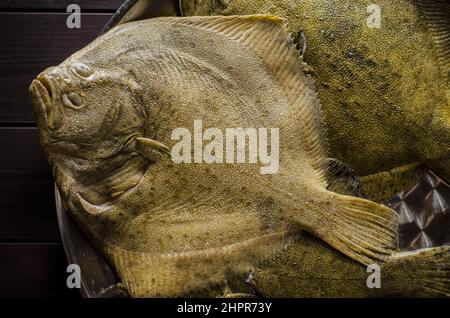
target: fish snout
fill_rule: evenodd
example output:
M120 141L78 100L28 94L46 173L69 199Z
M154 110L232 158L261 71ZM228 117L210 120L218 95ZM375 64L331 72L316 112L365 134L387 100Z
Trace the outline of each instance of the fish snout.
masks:
M57 84L61 83L61 76L59 75L55 72L56 68L57 67L49 67L44 71L37 76L37 80L41 82L44 85L47 90L47 92L51 98L55 97L58 86Z
M37 76L37 77L32 83L30 87L30 93L32 97L32 100L35 113L39 121L44 121L48 128L52 130L60 128L63 123L62 111L59 102L61 78L52 72L54 68L53 67L47 69Z
M36 79L34 79L31 84L29 88L29 93L31 101L33 111L35 115L35 117L38 123L42 122L46 117L46 114L45 103L50 101L45 100L47 96L43 94L44 88L43 89L43 84Z

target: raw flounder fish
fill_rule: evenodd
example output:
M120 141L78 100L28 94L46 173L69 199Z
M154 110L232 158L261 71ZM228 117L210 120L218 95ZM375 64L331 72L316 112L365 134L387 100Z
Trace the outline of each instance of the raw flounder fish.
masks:
M330 297L450 297L450 246L440 247L395 254L385 263L378 268L373 267L367 268L338 253L315 238L306 234L301 234L297 241L276 258L257 267L248 280L260 296L269 297ZM230 287L237 291L249 292L240 285L230 283ZM376 274L379 273L379 288L368 288L367 281L374 286L377 282ZM371 273L376 275L370 277Z
M450 2L446 0L402 0L396 1L346 0L187 0L182 2L183 15L213 15L274 14L288 19L288 30L298 34L299 45L303 48L306 42L305 60L311 67L309 71L316 79L317 90L324 109L325 119L329 132L331 156L340 160L354 170L357 175L366 176L396 168L392 174L383 174L362 179L366 194L377 200L387 199L417 182L416 162L424 163L440 177L450 183L450 90ZM369 28L378 22L381 28Z
M348 256L364 264L385 261L397 247L397 216L392 210L365 200L335 194L326 190L327 182L325 135L318 102L311 81L303 73L298 53L280 18L268 16L235 17L160 18L128 23L115 28L57 66L46 70L33 81L30 90L41 138L59 188L71 212L91 238L110 260L132 296L174 296L196 287L219 281L229 273L246 271L260 261L273 256L293 241L299 229L307 230ZM214 127L215 135L210 137L209 148L228 127L270 128L272 158L279 151L279 169L274 174L261 174L259 164L175 163L167 153L182 142L176 132L183 128L189 130L200 120L205 129ZM184 155L195 154L198 140L192 150L190 139ZM222 145L210 148L210 154L221 152ZM279 144L277 145L273 129L278 129Z

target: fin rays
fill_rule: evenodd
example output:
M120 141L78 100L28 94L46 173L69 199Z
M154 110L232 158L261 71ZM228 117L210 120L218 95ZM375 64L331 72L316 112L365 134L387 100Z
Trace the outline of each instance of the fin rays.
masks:
M209 17L171 18L165 20L170 23L200 28L220 33L241 43L246 46L264 61L268 70L283 90L293 108L299 110L298 113L303 115L299 119L298 123L303 129L305 150L308 154L308 159L318 175L318 180L326 187L327 165L326 154L328 149L327 140L320 103L316 94L309 92L315 90L312 80L303 74L303 60L292 39L283 26L285 21L279 17L271 16L256 15L251 16ZM305 99L301 95L310 96L309 103L304 103ZM266 36L258 37L260 32L265 32Z

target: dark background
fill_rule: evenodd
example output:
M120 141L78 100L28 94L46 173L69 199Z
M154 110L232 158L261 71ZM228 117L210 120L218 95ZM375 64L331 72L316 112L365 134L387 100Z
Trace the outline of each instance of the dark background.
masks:
M66 286L66 268L67 264L58 229L53 191L53 182L50 170L41 149L28 97L28 87L34 77L47 67L58 64L71 54L84 46L97 36L109 18L124 0L0 0L0 7L0 252L0 297L31 297L36 296L79 297L78 290L69 290ZM67 29L66 20L69 15L65 10L70 3L78 4L82 9L81 29Z

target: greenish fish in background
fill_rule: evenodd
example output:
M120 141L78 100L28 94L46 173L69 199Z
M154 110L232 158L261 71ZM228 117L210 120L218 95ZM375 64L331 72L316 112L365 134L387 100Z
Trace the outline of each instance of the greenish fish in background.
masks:
M253 270L242 275L230 275L225 282L200 289L195 289L181 296L192 297L202 296L239 298L246 297L281 298L365 298L398 297L450 298L450 246L421 249L411 252L396 253L386 262L378 267L365 267L333 249L308 233L301 232L294 243L271 259L265 261L257 266Z
M113 266L130 294L135 297L181 295L202 286L211 286L224 280L228 275L243 273L275 255L294 242L301 230L306 230L361 264L383 263L397 250L397 214L387 207L359 198L336 194L326 189L329 176L326 141L321 111L312 82L303 72L304 67L295 45L283 25L283 20L272 15L235 17L159 18L121 24L70 57L58 66L45 70L31 84L30 93L42 143L63 199L72 215ZM262 174L258 164L196 163L175 163L168 154L181 141L176 132L193 126L194 120L202 120L204 127L213 128L216 134L209 139L210 154L218 154L223 147L216 144L219 134L228 128L243 127L278 129L279 143L271 138L272 155L279 154L279 170L272 174ZM183 155L195 154L190 142Z
M377 201L386 200L402 190L406 190L417 182L423 164L446 182L450 182L450 2L443 0L282 0L181 0L183 15L218 15L273 14L287 19L289 31L295 33L300 47L305 48L304 59L310 67L309 72L315 79L319 97L322 103L328 128L331 157L336 158L348 166L361 178L363 189L368 197Z
M450 297L450 246L439 247L395 254L379 268L379 288L374 288L375 280L370 276L377 269L364 267L334 251L315 238L305 233L301 235L296 243L289 247L278 257L257 268L252 274L248 281L259 296L270 297L283 297L287 295L291 297L351 297L364 298L371 297ZM234 290L240 290L238 286Z

